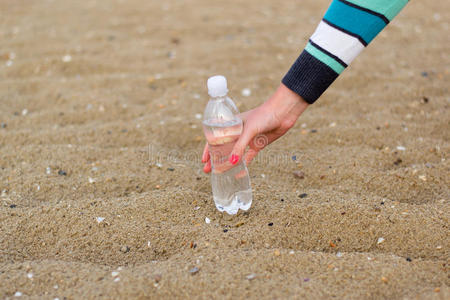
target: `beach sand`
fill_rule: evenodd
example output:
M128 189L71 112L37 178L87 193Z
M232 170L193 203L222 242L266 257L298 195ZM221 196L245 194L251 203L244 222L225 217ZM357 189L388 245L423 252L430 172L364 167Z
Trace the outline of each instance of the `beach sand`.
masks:
M0 299L26 298L35 299L128 299L132 298L255 299L450 299L449 274L450 240L449 227L450 73L449 3L444 1L412 1L376 40L350 66L316 104L307 109L289 133L263 151L249 167L254 198L250 211L232 217L218 212L212 201L209 176L202 173L200 159L204 141L200 118L207 101L206 78L220 73L228 78L230 94L242 112L267 100L304 46L329 5L329 1L135 1L44 1L4 0L0 2L0 264ZM249 97L240 94L245 87L251 90ZM296 170L304 173L304 179L292 175Z

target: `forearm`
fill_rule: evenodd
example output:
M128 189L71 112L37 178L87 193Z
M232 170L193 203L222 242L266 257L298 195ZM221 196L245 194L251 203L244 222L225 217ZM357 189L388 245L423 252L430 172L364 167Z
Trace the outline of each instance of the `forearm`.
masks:
M313 104L320 96L354 59L399 12L409 0L334 0L303 51L285 76L282 81L288 88L300 96L307 102Z

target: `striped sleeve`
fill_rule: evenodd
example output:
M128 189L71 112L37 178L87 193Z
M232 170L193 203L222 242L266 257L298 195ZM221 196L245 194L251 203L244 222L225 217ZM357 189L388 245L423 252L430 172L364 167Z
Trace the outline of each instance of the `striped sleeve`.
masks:
M283 79L282 83L298 94L310 104L314 103L339 75L356 57L401 10L407 4L408 0L333 0L325 15L308 42L305 48Z

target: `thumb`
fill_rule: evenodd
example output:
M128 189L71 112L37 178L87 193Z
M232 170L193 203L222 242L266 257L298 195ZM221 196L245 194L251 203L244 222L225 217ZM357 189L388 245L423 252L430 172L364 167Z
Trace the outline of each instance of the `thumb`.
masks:
M231 164L235 165L236 164L240 161L244 154L246 148L254 136L255 135L255 131L244 124L243 132L235 144L230 154L229 160Z

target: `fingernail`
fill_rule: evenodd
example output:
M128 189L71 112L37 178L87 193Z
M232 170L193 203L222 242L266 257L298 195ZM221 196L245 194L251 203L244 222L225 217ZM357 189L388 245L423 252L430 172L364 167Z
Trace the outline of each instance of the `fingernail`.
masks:
M232 154L229 161L230 161L231 164L234 165L239 161L239 156L234 154Z

